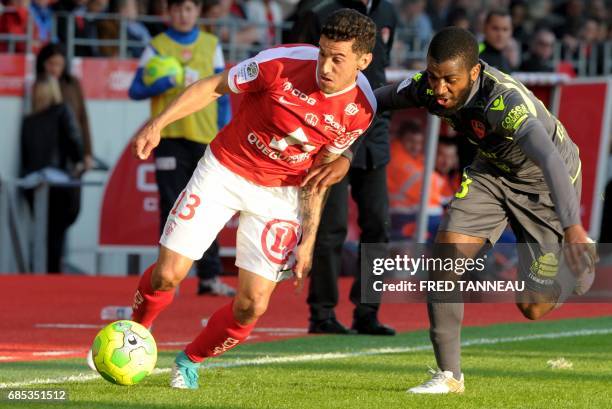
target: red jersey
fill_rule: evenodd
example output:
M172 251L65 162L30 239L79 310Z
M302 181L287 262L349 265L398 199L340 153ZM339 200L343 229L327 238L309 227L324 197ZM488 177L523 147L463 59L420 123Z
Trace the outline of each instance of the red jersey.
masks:
M265 186L278 186L299 185L313 161L314 157L322 148L336 154L342 153L366 130L372 121L376 110L376 100L367 79L360 73L352 86L333 94L325 94L318 87L316 74L319 49L313 46L299 45L287 45L263 51L257 55L238 64L229 70L228 84L234 93L245 93L239 108L228 125L221 130L210 146L215 157L230 170L257 184Z

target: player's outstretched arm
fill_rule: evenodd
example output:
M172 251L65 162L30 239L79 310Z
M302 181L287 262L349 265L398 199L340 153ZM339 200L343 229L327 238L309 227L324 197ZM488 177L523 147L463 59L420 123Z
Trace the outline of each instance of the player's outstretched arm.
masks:
M576 194L569 176L569 172L561 156L540 122L530 118L519 130L515 135L522 150L526 155L530 159L541 169L552 196L553 202L565 233L565 243L570 245L565 247L566 258L569 266L574 272L579 273L584 270L584 257L588 256L590 264L597 262L597 256L594 245L590 244L588 236L580 221L579 210L579 205Z
M224 71L218 74L199 80L188 87L176 98L157 116L151 119L138 133L134 138L132 144L132 148L134 155L141 159L146 159L155 147L159 144L161 131L167 125L202 109L230 90L228 83L228 72Z
M316 236L323 208L328 192L328 187L323 187L319 184L308 183L300 187L300 209L302 233L301 241L296 251L296 264L294 268L295 280L295 286L298 292L302 289L304 281L310 271L312 264L312 260ZM338 159L340 155L332 153L323 148L317 155L313 164L312 168L315 169L322 167Z

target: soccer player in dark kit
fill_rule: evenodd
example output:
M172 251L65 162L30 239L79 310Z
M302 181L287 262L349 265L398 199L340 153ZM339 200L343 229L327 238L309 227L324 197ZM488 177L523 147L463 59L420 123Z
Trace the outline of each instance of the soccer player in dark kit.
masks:
M518 308L528 319L538 319L559 305L569 295L554 279L557 269L549 270L550 264L561 266L559 248L564 243L564 258L572 278L570 292L581 294L587 291L592 283L596 258L595 248L581 224L579 210L581 167L579 152L562 125L529 90L516 80L478 59L478 43L470 32L451 26L438 32L431 41L427 57L427 69L399 83L380 88L375 91L379 111L417 107L425 107L431 114L439 116L478 147L478 155L464 173L461 186L450 205L436 237L436 246L457 257L474 257L485 243L495 243L509 222L519 243L529 243L527 252L519 250L519 273L525 282L527 298L516 299ZM460 393L464 391L464 379L460 366L460 332L463 315L463 303L430 295L428 306L431 339L439 370L432 373L432 378L407 391L411 393Z

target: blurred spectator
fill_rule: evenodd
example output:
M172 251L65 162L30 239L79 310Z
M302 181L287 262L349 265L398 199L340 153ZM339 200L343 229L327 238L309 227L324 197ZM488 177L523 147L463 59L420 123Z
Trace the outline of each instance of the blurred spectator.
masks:
M448 16L451 10L452 6L452 0L430 0L427 4L427 13L430 19L434 31L438 31L445 26L448 20Z
M85 15L85 13L93 14L93 15L106 12L108 7L108 0L87 0L84 11L82 8L77 9L75 16L75 38L83 40L95 40L99 38L98 31L98 24L101 20L101 19ZM75 46L75 56L86 57L96 57L101 55L99 46L95 44L89 45L79 45Z
M521 63L521 47L519 43L515 38L511 37L508 42L506 47L502 53L507 60L510 66L510 72L517 70Z
M438 143L435 167L436 172L444 181L441 190L441 204L446 206L454 196L454 193L458 191L461 181L461 173L459 167L458 147L454 139L455 138L444 137L440 137Z
M84 30L85 22L82 15L86 12L86 6L87 0L59 0L51 5L51 8L54 12L56 16L57 32L60 42L67 43L68 27L68 22L70 18L74 18L75 24L75 31L80 31Z
M564 39L568 37L576 38L581 26L584 16L584 0L568 0L556 7L556 13L559 17L561 24L554 29L556 37Z
M461 7L452 9L448 16L447 26L455 26L466 30L470 30L471 26L470 18L466 9Z
M152 39L141 57L137 71L129 90L129 97L136 100L150 99L152 117L159 114L187 87L200 79L222 72L226 67L218 38L211 34L201 31L197 23L201 13L201 0L168 0L168 6L170 21L170 26L167 31L158 35ZM156 181L160 197L160 232L162 232L172 207L185 187L203 155L220 128L226 125L230 117L229 96L225 95L219 98L205 108L165 127L161 133L161 141L154 151L156 171ZM215 240L201 259L195 262L199 282L198 294L208 294L234 296L235 290L222 282L218 277L222 270L218 242ZM161 58L172 59L182 66L182 75L175 71L164 76L160 75L145 83L145 69L150 64L156 64Z
M28 31L28 22L30 14L30 0L12 0L7 4L7 9L0 16L0 33L18 35L25 35ZM33 44L35 50L39 46L40 34L37 26L35 23L32 28L34 41ZM14 52L22 53L26 51L26 41L18 41L14 43ZM5 52L11 50L8 42L2 41L0 44L0 52Z
M32 113L23 120L21 132L21 172L23 176L42 171L46 176L47 180L60 183L69 182L80 173L78 164L83 158L80 137L74 116L69 106L62 101L59 85L55 77L47 76L35 80L32 95ZM50 188L49 196L47 236L47 272L58 273L62 271L61 262L67 228L77 219L80 208L80 188L55 186ZM26 196L31 206L33 203L33 190L26 190Z
M409 120L400 124L396 136L391 142L391 159L387 171L387 180L389 195L389 201L391 221L391 239L396 240L410 238L414 235L416 224L416 216L419 210L424 170L423 148L425 137L423 128L417 121ZM428 212L431 223L439 224L439 217L442 213L442 198L443 188L446 181L437 172L433 172L430 186Z
M151 22L145 22L145 26L146 26L151 36L154 37L159 34L165 31L168 27L166 20L167 20L168 16L167 4L167 0L149 0L147 8L147 15L152 16L158 17L165 21Z
M410 48L416 48L416 50L425 50L428 43L433 35L432 25L429 17L425 12L426 0L402 0L401 7L399 11L401 28L399 39ZM418 44L414 44L415 38Z
M553 72L554 68L552 58L553 58L555 39L553 32L546 28L541 28L536 31L530 44L529 52L527 58L522 63L520 67L520 71L531 72Z
M480 58L492 66L506 73L510 73L512 69L511 65L507 58L504 56L503 52L509 45L512 35L512 23L510 13L500 10L489 11L484 23L484 40L480 45Z
M231 12L233 5L233 0L203 0L202 17L213 21L212 27L207 27L206 29L219 37L222 43L233 43L247 48L259 41L259 34L257 27L250 25L242 18L237 16Z
M52 38L53 12L49 5L51 0L33 0L30 6L30 10L40 39L43 44L52 41L57 41L57 38Z
M606 8L606 0L590 0L588 4L587 14L591 17L595 18L603 22L608 21L608 18L612 16L609 11L610 3Z
M127 47L127 57L137 58L141 55L145 45L150 41L151 37L147 29L144 24L136 20L138 16L138 7L137 0L111 0L108 13L119 14L124 21L128 41L138 41L142 43L142 46L131 46ZM105 19L99 20L97 24L98 38L102 40L120 40L121 21L117 19ZM119 46L104 45L99 48L102 56L109 57L117 57L120 51Z
M78 79L70 74L68 68L64 50L62 46L58 44L48 44L40 50L36 60L36 78L41 80L47 76L50 76L58 80L61 93L62 101L70 107L76 118L77 123L82 140L84 156L84 164L85 170L91 169L94 164L90 128L84 97L80 83Z
M517 40L522 51L526 50L526 47L530 39L531 28L528 19L528 11L527 6L523 0L513 0L510 6L510 12L511 16L513 37Z
M282 9L277 1L273 0L247 0L243 6L245 16L248 21L256 26L258 34L258 38L257 42L261 45L268 46L281 42L281 38L277 38L277 31L276 27L282 25L283 21Z

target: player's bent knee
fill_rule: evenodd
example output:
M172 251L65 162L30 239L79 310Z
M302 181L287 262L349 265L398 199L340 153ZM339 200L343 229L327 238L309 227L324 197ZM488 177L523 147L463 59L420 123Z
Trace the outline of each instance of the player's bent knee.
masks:
M239 323L244 324L249 324L256 320L264 314L267 309L268 303L268 297L262 294L238 294L234 300L233 309L234 316Z
M181 282L185 275L182 271L167 267L157 267L153 273L151 282L152 286L155 291L167 291L176 288Z

